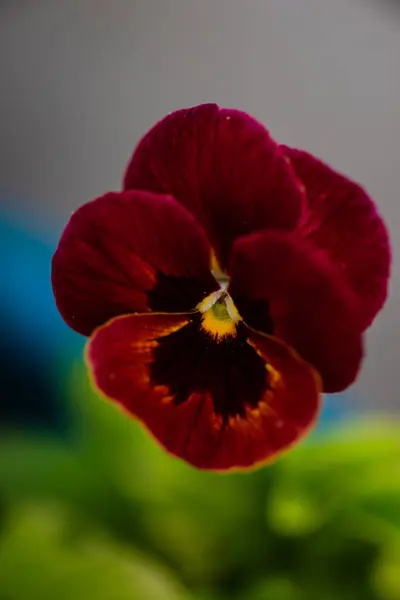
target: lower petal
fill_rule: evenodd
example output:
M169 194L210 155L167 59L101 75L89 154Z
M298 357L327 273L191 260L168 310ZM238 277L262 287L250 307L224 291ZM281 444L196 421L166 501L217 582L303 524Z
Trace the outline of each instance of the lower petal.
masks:
M357 304L350 286L336 265L323 253L298 235L274 232L264 232L241 238L236 242L233 252L231 273L232 277L229 291L243 319L251 326L266 333L276 336L298 352L301 357L313 365L322 376L324 391L335 392L343 390L353 382L358 372L362 357L362 330L357 309Z
M235 468L247 468L274 458L304 436L315 422L319 406L319 379L313 369L279 341L254 331L240 322L234 335L216 338L202 329L200 313L178 315L150 314L118 317L95 332L88 345L87 357L96 385L108 397L114 400L144 424L167 451L202 469L223 470Z

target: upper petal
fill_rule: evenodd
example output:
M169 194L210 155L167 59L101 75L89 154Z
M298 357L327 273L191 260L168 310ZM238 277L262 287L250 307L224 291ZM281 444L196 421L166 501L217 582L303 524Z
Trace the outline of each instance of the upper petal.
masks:
M97 330L88 345L87 357L97 386L108 397L115 400L145 425L168 451L200 468L219 470L250 467L273 458L304 436L316 420L320 399L319 379L314 370L280 342L251 330L242 324L235 335L219 340L201 329L200 315L183 315L150 314L119 317Z
M240 235L266 228L293 229L298 221L304 201L303 193L291 166L285 159L283 153L264 127L250 116L237 110L222 109L212 103L178 111L167 116L152 128L143 138L135 151L127 168L124 183L125 189L142 189L171 194L197 217L206 230L222 267L227 270L229 263L229 254L233 241Z
M329 256L344 273L357 297L359 314L364 328L368 326L383 305L387 295L390 261L390 247L387 229L373 202L362 188L306 152L282 147L306 189L309 207L308 217L299 230L308 240L327 252Z
M295 350L318 370L322 377L324 392L335 392L346 388L355 378L358 372L362 356L361 328L354 296L343 274L326 255L296 234L272 232L259 232L239 239L235 244L232 255L231 283L229 291L241 315L250 326L278 337Z
M171 197L146 192L130 191L121 193L109 193L79 208L72 216L63 233L53 259L52 270L52 283L58 309L67 323L78 332L87 335L114 316L140 311L154 310L176 312L191 310L206 296L219 287L210 272L210 248L203 230L191 214Z

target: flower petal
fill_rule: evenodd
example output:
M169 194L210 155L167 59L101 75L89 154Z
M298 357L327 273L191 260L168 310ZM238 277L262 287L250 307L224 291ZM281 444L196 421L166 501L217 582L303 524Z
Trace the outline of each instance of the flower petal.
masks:
M390 264L390 245L387 230L372 201L360 186L334 171L329 167L306 152L283 147L284 152L290 160L297 174L305 185L310 211L307 221L303 223L300 232L310 241L320 248L326 251L329 256L345 274L358 299L358 309L363 327L368 327L386 299Z
M217 255L221 267L227 270L229 263L229 253L234 239L241 235L265 228L293 229L298 221L305 200L303 191L290 165L265 128L253 118L240 111L220 108L212 103L174 112L163 119L146 134L137 147L127 168L124 183L125 189L144 189L162 193L170 193L196 216L205 229Z
M346 388L355 378L359 369L362 356L361 329L357 313L357 306L352 292L343 274L327 256L296 234L273 232L261 232L239 239L233 248L230 293L241 316L252 327L276 336L294 349L321 373L325 392L335 392Z
M242 324L238 326L237 335L218 339L209 335L201 328L201 317L198 313L180 315L150 314L119 317L97 330L88 345L87 357L96 384L102 392L140 420L169 452L200 468L218 470L251 467L258 463L271 459L305 435L315 421L319 405L319 379L314 370L278 341L251 330Z
M109 193L79 208L72 216L62 236L53 259L52 280L56 302L60 312L67 323L78 332L87 336L98 326L118 315L141 311L155 310L170 312L179 312L194 309L197 303L219 286L210 273L210 249L204 233L191 214L171 197L145 192L124 192L120 193Z

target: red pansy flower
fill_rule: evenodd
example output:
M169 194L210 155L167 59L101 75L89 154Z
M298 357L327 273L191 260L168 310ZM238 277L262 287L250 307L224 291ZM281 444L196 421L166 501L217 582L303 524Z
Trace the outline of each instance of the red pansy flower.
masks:
M173 112L157 124L139 143L126 170L123 191L107 194L81 207L72 215L54 255L52 279L57 306L68 325L89 338L87 360L98 389L140 420L168 451L201 468L218 470L249 467L270 459L304 436L316 421L321 391L336 392L348 387L357 375L362 357L362 335L386 299L390 254L387 231L366 191L305 152L277 145L263 126L244 113L210 104Z

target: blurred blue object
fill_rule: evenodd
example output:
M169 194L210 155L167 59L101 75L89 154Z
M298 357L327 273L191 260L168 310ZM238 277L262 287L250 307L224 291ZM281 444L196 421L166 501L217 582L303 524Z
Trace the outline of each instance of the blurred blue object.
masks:
M0 254L1 258L0 301L1 320L0 325L0 359L1 385L0 412L2 428L26 426L53 428L60 430L67 422L68 405L63 398L62 375L81 350L83 340L66 326L59 315L54 303L50 280L51 260L54 244L47 236L31 233L27 225L18 222L17 218L0 216Z
M357 412L358 404L356 408L354 401L354 393L352 389L338 394L324 396L324 401L319 421L319 425L317 428L317 433L321 433L342 421L346 420Z
M52 240L43 236L35 236L27 229L13 222L2 220L0 215L0 251L2 258L5 262L0 284L0 300L2 309L5 308L8 318L6 325L16 332L22 333L26 344L34 346L35 352L46 352L60 345L61 341L76 349L82 345L81 338L75 334L65 325L56 308L53 297L51 286L51 263L52 255L55 245Z

